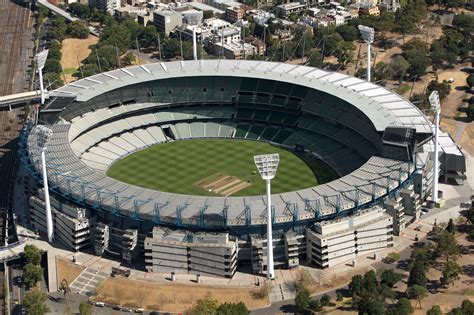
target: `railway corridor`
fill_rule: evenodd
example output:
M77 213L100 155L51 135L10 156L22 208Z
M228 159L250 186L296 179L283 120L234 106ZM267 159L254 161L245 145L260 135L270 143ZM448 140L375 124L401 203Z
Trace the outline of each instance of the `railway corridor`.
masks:
M28 6L22 6L18 3L8 0L0 0L0 96L23 92L27 91L29 78L28 68L31 62L34 44L33 39L34 34L33 21L33 15Z

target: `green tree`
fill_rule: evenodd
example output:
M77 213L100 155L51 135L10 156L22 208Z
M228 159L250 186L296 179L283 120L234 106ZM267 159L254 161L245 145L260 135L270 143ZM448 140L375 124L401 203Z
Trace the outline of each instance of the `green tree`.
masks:
M35 286L37 282L41 280L42 274L42 270L40 265L35 265L31 263L29 263L24 267L23 274L23 278L25 282L26 285L31 288Z
M335 31L340 34L344 41L353 41L357 39L358 37L358 32L357 28L351 25L345 24L337 27L336 27Z
M454 234L456 231L456 227L454 223L453 219L450 218L446 227L446 229L449 233Z
M298 314L311 314L310 303L311 305L312 299L308 290L307 289L303 289L298 291L295 298L296 312Z
M191 314L196 315L210 315L215 314L219 306L219 304L217 300L211 299L202 299L204 300L199 300L196 306L191 309Z
M308 60L308 65L312 67L314 67L321 68L323 65L322 54L317 51L313 51L310 56Z
M48 52L48 59L52 59L60 61L62 55L60 49L60 44L58 41L54 40L52 40L51 43L51 45Z
M417 285L419 286L426 287L427 282L426 273L426 267L423 263L419 261L415 261L412 268L411 268L408 281L408 285L411 286Z
M470 89L472 89L474 85L474 73L471 73L466 79L466 81Z
M439 305L433 305L433 307L429 310L427 311L426 315L443 315L443 314Z
M44 66L44 70L43 68L44 73L52 73L50 72L57 73L61 73L62 71L62 69L59 61L55 59L47 59Z
M245 315L250 314L250 313L246 306L243 302L235 303L229 303L228 302L221 304L217 309L216 314L221 315Z
M37 289L35 289L27 292L24 297L23 304L28 314L33 315L41 315L45 314L49 312L49 310L45 303L47 299L47 294Z
M387 269L383 271L381 275L381 283L387 284L386 285L390 288L392 288L397 282L401 281L402 277L402 275L398 273L394 272L394 270L392 269Z
M401 82L406 75L407 72L410 67L410 66L409 62L403 57L401 56L397 56L392 59L392 60L390 64L390 72L392 76L392 78Z
M339 301L343 301L344 297L343 296L340 292L337 292L336 297L336 301L341 302Z
M67 30L67 26L66 21L63 17L59 16L54 16L51 20L51 26L48 31L48 35L54 40L57 40L61 42L65 37Z
M89 35L89 31L86 25L82 21L78 20L69 23L67 33L71 36L76 38L83 39L87 38Z
M446 262L444 268L442 272L442 277L441 275L440 282L446 287L454 283L455 280L459 279L459 275L460 275L462 271L460 266L458 265L456 261L452 260Z
M335 56L337 57L338 61L342 66L343 68L353 61L353 59L355 48L354 44L351 42L341 41L336 45Z
M390 252L392 253L388 253L386 258L385 259L386 262L389 263L393 263L399 260L400 258L400 254L397 252Z
M41 262L41 252L37 246L31 245L27 244L29 245L25 245L24 250L25 257L27 264L39 265Z
M320 300L316 299L311 299L310 303L309 304L309 310L313 313L322 311L323 308L321 304Z
M69 11L74 15L82 19L86 19L90 17L91 15L91 11L89 6L85 4L82 4L78 2L74 2L76 3L71 3L68 8Z
M427 87L427 93L425 94L429 95L432 91L437 90L439 93L440 100L442 100L446 98L449 94L451 89L451 85L445 80L442 81L444 82L439 82L435 80L431 80Z
M321 307L325 307L330 305L330 301L331 299L329 295L325 294L320 298Z
M436 239L436 253L438 256L444 256L448 262L452 258L459 256L460 250L459 246L454 236L454 235L443 229L438 232Z
M413 308L409 300L405 298L401 298L398 302L390 307L389 312L390 315L407 315L413 313Z
M86 302L81 302L79 305L79 314L82 315L92 315L92 305Z
M363 276L361 275L357 275L353 276L350 283L349 284L349 290L350 292L352 297L361 295L364 290L364 285Z
M416 299L418 301L420 309L421 308L422 308L421 300L429 295L428 294L426 287L418 285L413 285L407 288L407 296L412 299Z

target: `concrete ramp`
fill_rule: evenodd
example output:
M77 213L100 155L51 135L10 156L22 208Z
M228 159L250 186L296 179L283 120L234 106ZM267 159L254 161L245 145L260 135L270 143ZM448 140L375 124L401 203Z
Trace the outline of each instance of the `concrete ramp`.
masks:
M52 251L47 251L47 266L48 270L47 275L48 273L48 288L49 292L56 292L58 291L57 278L57 274L56 255L52 253L50 252Z

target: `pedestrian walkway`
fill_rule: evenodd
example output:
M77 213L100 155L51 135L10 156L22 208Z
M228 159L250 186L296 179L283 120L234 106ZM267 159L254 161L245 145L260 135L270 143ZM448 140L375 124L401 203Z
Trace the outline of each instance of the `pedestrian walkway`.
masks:
M84 295L90 296L94 293L101 282L105 280L108 276L108 274L104 272L99 272L101 271L93 269L87 268L82 271L82 273L71 283L70 288L74 293L78 293Z

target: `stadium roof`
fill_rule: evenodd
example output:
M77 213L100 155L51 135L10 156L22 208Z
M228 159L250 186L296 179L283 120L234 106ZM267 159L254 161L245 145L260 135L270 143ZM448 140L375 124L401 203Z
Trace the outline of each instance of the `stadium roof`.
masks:
M66 85L49 93L49 97L60 96L74 96L76 101L83 102L91 99L103 93L129 85L163 79L198 76L225 76L275 80L304 86L329 93L352 104L368 116L378 131L383 131L387 126L413 128L419 133L432 133L431 125L418 108L398 95L382 87L364 80L347 75L323 70L311 67L262 61L216 60L199 60L197 61L180 61L149 64L119 69L95 75Z

